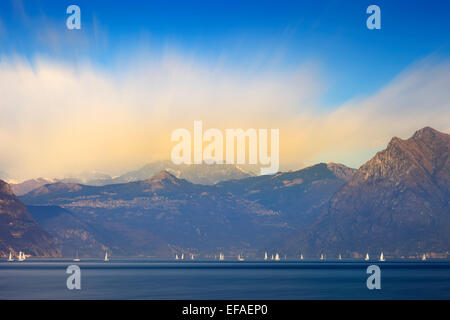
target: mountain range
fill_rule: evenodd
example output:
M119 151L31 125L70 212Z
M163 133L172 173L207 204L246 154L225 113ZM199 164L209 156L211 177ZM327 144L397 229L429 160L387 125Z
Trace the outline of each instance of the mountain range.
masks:
M284 242L286 251L292 253L300 250L308 254L327 253L334 255L339 252L348 256L358 257L363 253L368 252L374 255L382 251L391 256L414 256L422 252L436 252L447 253L450 246L450 167L449 158L450 136L427 127L416 132L410 139L404 140L394 137L385 150L379 152L353 175L349 182L331 197L327 208L312 225L303 227Z
M161 171L166 171L180 179L185 179L193 183L200 184L211 185L223 181L235 179L240 179L256 175L252 171L246 170L239 166L231 164L213 164L209 165L205 164L185 164L175 165L172 161L166 160L164 161L159 161L148 164L138 170L129 172L122 175L109 181L99 180L95 181L91 181L91 185L103 185L115 183L122 183L139 181L148 179Z
M389 257L414 256L427 252L436 256L446 256L450 245L449 192L449 154L450 136L428 127L418 131L408 140L393 138L385 150L379 152L357 170L335 163L322 163L295 171L283 172L269 176L253 176L245 172L233 179L225 181L216 180L217 168L212 168L213 174L208 178L211 183L194 183L173 171L163 170L149 178L133 181L151 173L152 168L129 174L124 182L97 186L76 183L58 182L42 185L18 198L28 206L24 210L31 214L63 256L73 256L78 249L81 256L100 256L105 250L116 256L146 256L169 257L177 253L200 255L211 255L220 251L232 255L242 253L250 257L260 257L263 251L278 252L292 257L302 253L307 256L316 257L321 253L331 256L359 257L367 252L374 255L382 251ZM209 176L200 165L187 173L194 174ZM60 253L44 245L42 249L48 255ZM226 177L231 176L225 167Z
M175 252L211 252L218 249L229 252L254 251L295 230L297 225L308 223L313 220L334 192L346 183L353 170L340 165L332 164L320 164L300 170L269 176L252 177L211 185L194 184L184 179L177 178L169 172L163 171L148 180L103 186L89 186L77 184L57 183L42 186L21 197L29 206L30 210L38 221L43 221L44 228L57 237L60 243L66 241L77 242L82 234L94 235L84 253L88 255L96 254L106 248L119 255L143 255L168 254ZM53 217L43 219L42 215L46 215L47 209L43 205L55 212L55 206L70 212L73 218L77 219L76 228L58 222L63 211ZM92 229L85 229L86 224Z
M67 183L72 183L96 186L140 181L148 179L162 171L166 171L171 173L178 178L186 179L194 183L210 185L223 181L244 178L256 175L250 169L257 169L247 165L248 169L244 169L240 166L229 164L217 165L196 164L186 165L187 164L176 165L169 161L157 161L146 165L139 169L125 173L117 177L112 177L107 174L96 172L84 172L74 176L61 179L55 179L43 178L31 179L16 183L11 183L11 187L16 195L23 195L39 187L49 184L58 182Z

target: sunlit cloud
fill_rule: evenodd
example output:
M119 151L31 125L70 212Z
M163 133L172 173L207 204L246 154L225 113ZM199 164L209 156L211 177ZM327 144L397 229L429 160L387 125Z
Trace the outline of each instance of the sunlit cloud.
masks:
M289 71L269 70L260 71L236 70L219 63L210 64L170 51L158 58L143 54L130 59L126 64L107 71L87 63L74 65L37 58L31 63L21 58L2 58L0 64L0 143L2 150L0 169L16 179L42 176L47 177L60 177L87 170L97 170L113 174L136 168L150 161L169 159L172 146L170 135L174 129L183 127L192 130L193 120L202 120L206 128L280 128L280 159L282 168L297 168L319 161L335 161L357 167L384 146L392 136L408 137L418 128L428 125L449 132L450 64L446 62L425 62L411 67L378 92L369 97L356 99L331 109L317 105L327 81L315 64L305 64Z
M304 161L312 163L319 161L339 161L357 167L367 160L377 151L385 147L392 137L408 138L417 130L426 126L431 126L444 132L450 132L450 124L448 120L450 116L450 63L446 61L434 61L430 58L413 65L393 80L378 92L367 98L359 98L348 102L326 115L315 116L311 119L302 119L305 124L303 132L306 140L316 141L316 143L304 144L306 148L302 148L305 153L303 157Z
M0 107L2 114L0 121L0 141L3 150L2 163L5 171L18 178L33 176L60 176L82 170L96 169L114 173L155 160L169 158L171 146L170 131L180 127L190 128L196 119L203 120L206 126L219 128L252 127L256 128L279 127L286 118L286 113L293 114L305 103L305 108L318 93L319 89L310 68L306 65L285 75L269 71L256 74L229 70L222 67L202 65L195 61L186 60L172 52L159 59L141 59L119 75L97 69L89 65L76 65L56 64L39 58L31 64L21 59L3 59L0 65Z

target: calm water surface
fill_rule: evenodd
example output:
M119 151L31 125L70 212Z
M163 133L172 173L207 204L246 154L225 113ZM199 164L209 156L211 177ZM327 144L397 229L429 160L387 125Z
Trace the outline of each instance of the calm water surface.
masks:
M368 290L366 286L367 275L366 268L373 263L350 262L333 263L329 262L183 262L128 260L104 262L98 261L88 261L74 262L70 260L46 261L28 260L24 262L0 262L0 299L450 299L450 262L372 262L381 267L381 290ZM65 273L67 267L72 264L77 264L81 269L81 290L67 290L66 280L69 275Z

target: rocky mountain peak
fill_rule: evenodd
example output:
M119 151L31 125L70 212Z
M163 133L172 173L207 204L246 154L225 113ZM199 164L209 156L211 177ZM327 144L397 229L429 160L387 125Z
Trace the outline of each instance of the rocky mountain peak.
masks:
M418 140L426 140L428 141L433 140L437 138L442 138L449 135L438 131L430 127L425 127L421 129L416 131L412 137L413 139Z
M338 163L332 163L332 162L326 164L328 169L334 173L337 177L347 181L350 180L353 175L356 171L357 170Z
M12 190L12 189L9 184L2 180L0 180L0 195L3 196L13 196L14 194Z
M448 158L450 143L450 135L438 131L429 127L416 131L411 138L404 140L397 137L392 138L385 150L379 152L370 160L364 164L356 174L352 184L362 180L384 178L398 181L402 179L407 179L411 181L415 181L422 180L426 177L434 177L439 170L448 170Z
M181 180L182 182L184 180L179 179L169 172L164 170L146 180L143 183L151 185L155 188L162 188L170 186L179 185L180 185Z

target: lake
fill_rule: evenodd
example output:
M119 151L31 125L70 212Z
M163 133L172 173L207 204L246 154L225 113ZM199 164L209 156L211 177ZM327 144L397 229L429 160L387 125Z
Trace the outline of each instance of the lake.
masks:
M234 299L249 299L253 300L272 299L450 299L450 261L433 261L357 262L353 261L333 262L322 261L298 262L291 261L273 262L214 262L202 261L188 262L136 260L88 261L74 262L70 260L28 260L24 262L0 262L0 299L203 299L207 300ZM381 290L368 290L366 286L367 275L366 270L370 264L377 264L381 269ZM81 290L67 290L66 280L69 276L66 272L66 268L74 263L81 268Z

